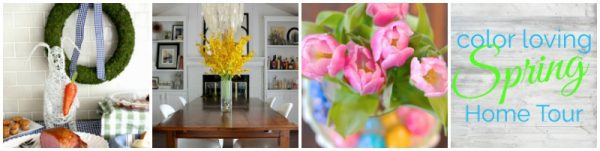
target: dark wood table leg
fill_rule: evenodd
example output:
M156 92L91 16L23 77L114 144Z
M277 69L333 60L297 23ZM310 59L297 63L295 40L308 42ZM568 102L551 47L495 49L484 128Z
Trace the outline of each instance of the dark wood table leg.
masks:
M175 132L173 131L167 131L167 137L166 141L167 139L166 145L167 143L167 148L177 148L177 140L175 136Z
M280 149L281 148L289 148L289 144L290 138L289 140L290 131L288 130L283 130L279 131L279 138L278 140Z

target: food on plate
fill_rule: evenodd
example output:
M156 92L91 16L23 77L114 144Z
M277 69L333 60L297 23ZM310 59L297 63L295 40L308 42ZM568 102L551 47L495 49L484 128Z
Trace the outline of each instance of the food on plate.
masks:
M14 135L18 134L19 130L17 129L11 129L10 131L10 135Z
M20 128L18 127L20 126L16 124L18 123L13 123L15 122L11 123L9 127L10 127L11 130L16 129Z
M29 130L30 126L28 125L30 125L30 121L28 120L21 120L20 122L19 120L20 128L21 130L25 131Z
M74 82L77 77L77 73L76 71L71 79L70 83L69 83L65 86L63 102L63 115L66 116L68 115L71 107L77 94L77 86Z
M40 136L40 143L42 148L87 148L87 143L83 142L79 136L75 133L69 129L61 127L57 127L59 128L54 128L43 130Z
M10 136L10 128L8 126L4 126L3 129L3 138L6 138Z
M31 121L21 116L14 116L9 119L4 119L3 122L4 129L3 134L3 138L6 138L17 134L22 131L26 131L30 129L30 127Z
M24 119L22 116L13 116L12 119L13 121L18 122Z
M15 123L14 123L8 127L10 127L10 135L14 135L18 133L19 131L19 125Z

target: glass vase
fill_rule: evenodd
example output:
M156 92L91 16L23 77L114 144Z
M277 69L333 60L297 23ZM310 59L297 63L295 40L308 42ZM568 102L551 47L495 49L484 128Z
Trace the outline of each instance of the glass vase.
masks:
M221 80L220 84L221 86L220 93L221 107L221 111L224 112L230 112L232 108L232 79L229 77L225 76L221 76Z

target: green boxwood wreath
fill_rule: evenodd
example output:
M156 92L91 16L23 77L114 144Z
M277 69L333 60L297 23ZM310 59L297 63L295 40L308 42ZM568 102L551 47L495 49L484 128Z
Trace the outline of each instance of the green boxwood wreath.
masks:
M135 40L135 33L130 14L124 5L117 3L102 3L103 11L110 19L116 27L118 35L118 43L113 55L105 63L105 77L108 82L120 74L125 68L127 66L133 52ZM60 46L61 42L60 40L65 22L70 15L79 8L79 4L73 3L63 4L65 3L60 3L54 5L48 16L47 22L45 28L45 41L51 46ZM97 78L95 67L90 67L79 65L77 65L78 76L76 80L78 83L89 84L99 84L105 82ZM68 74L71 61L67 56L66 59L66 70Z

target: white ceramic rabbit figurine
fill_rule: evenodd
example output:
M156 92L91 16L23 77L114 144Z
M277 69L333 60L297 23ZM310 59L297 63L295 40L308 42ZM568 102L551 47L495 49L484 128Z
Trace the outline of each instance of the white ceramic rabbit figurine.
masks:
M49 65L48 75L45 82L44 95L43 111L44 120L46 128L61 127L65 127L65 126L74 131L77 131L76 121L76 110L79 106L79 102L77 96L75 98L71 108L66 116L63 115L63 101L65 86L70 82L70 78L67 75L65 69L65 53L62 47L55 46L51 48L45 43L41 43L33 47L32 54L36 51L36 48L41 47L45 47L48 51L48 67ZM66 38L62 38L62 41L71 39ZM80 48L76 48L78 52Z

